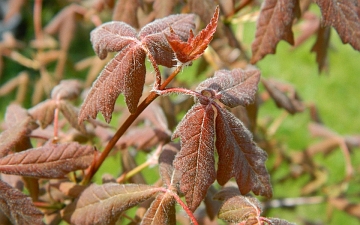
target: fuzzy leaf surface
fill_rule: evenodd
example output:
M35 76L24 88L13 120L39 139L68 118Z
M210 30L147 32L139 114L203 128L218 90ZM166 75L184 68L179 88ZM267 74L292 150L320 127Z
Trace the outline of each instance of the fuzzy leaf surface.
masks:
M67 101L65 100L61 100L59 106L61 112L72 127L76 129L82 133L85 134L87 133L86 128L84 123L79 124L78 119L79 110L73 105Z
M182 14L170 16L153 21L141 29L139 33L131 26L123 22L109 22L102 25L95 29L91 33L91 40L94 49L98 56L103 59L107 56L108 52L119 52L105 67L98 78L94 83L80 110L79 119L80 123L86 119L91 118L95 119L98 112L101 112L108 123L110 122L115 103L118 96L122 93L124 94L126 103L129 110L132 114L136 111L139 100L142 94L145 78L146 71L145 62L146 54L149 54L150 59L154 59L155 63L169 67L174 65L175 61L171 60L173 55L173 51L166 40L165 33L169 31L170 26L174 27L176 33L185 39L188 37L188 30L194 28L194 15L190 14Z
M31 144L28 136L33 129L37 128L37 126L34 122L32 118L28 115L27 111L18 105L11 105L7 107L5 116L6 128L0 135L0 157L4 157L6 155L12 150L22 150Z
M356 0L315 0L315 3L320 7L323 20L322 21L323 24L329 26L329 25L334 27L339 35L343 43L348 43L356 50L360 51L360 19L358 13L357 15L358 1Z
M279 41L284 40L293 45L294 43L293 33L291 29L293 20L297 14L295 12L299 6L298 4L298 0L265 0L262 5L259 17L256 28L255 39L252 44L252 54L251 63L253 64L260 60L268 54L272 54L276 52L276 47Z
M194 37L192 30L190 30L190 34L187 42L182 41L180 37L178 37L176 33L171 28L171 34L166 36L167 39L171 47L174 51L177 59L182 63L190 62L196 59L202 55L212 39L216 29L219 16L219 7L217 7L215 12L210 22L204 29L200 31L200 33Z
M260 80L260 70L250 70L234 69L230 71L228 70L222 70L216 71L213 77L206 80L200 83L196 89L196 91L200 92L205 89L210 89L214 90L219 98L220 102L232 108L240 105L245 106L249 104L254 101L254 97L257 90L259 80Z
M115 224L122 212L154 196L159 190L153 186L136 184L130 184L122 185L114 183L107 183L102 185L93 184L83 191L77 200L70 204L62 212L62 216L68 223L88 225L93 224Z
M137 33L135 29L129 25L123 22L115 21L117 22L111 22L105 23L95 29L91 33L91 40L94 50L100 59L105 59L109 51L110 52L117 52L121 51L126 47L135 43L139 41L136 37Z
M77 98L81 93L82 85L80 81L79 80L71 79L69 80L63 80L56 86L55 86L51 92L51 98L54 99L64 99L71 100Z
M20 191L12 187L4 182L0 180L0 209L9 219L13 224L25 225L28 224L40 225L44 224L42 221L43 217L43 213L33 205L31 198L25 195Z
M270 178L265 166L265 162L267 158L267 153L257 146L254 142L251 134L238 118L236 118L233 114L222 108L218 108L218 114L216 118L216 146L219 157L217 176L217 179L220 185L224 185L231 177L235 177L237 183L240 191L243 196L252 190L256 195L262 195L268 197L272 197L272 190L270 182Z
M142 94L143 86L145 82L145 73L146 75L145 60L146 54L140 45L128 45L111 60L103 70L100 75L94 83L81 108L79 115L79 121L81 122L88 118L92 118L95 119L98 112L100 111L103 115L106 121L109 123L111 119L117 97L123 92L130 112L135 112L139 100Z
M175 66L177 61L173 60L174 52L167 40L166 35L170 35L170 27L178 36L180 40L186 41L189 37L189 31L195 28L194 20L196 15L192 14L180 14L178 15L171 15L162 19L158 19L147 25L142 28L139 33L139 37L151 54L155 59L157 64L169 67Z
M154 201L152 203L150 207L145 214L143 219L141 223L141 225L156 225L160 224L165 225L169 225L176 224L176 220L175 201L173 197L168 193L159 193L156 197Z
M54 111L56 108L56 102L51 99L49 99L40 103L33 107L34 108L29 109L29 113L35 120L39 121L41 128L44 129L52 123L54 119Z
M80 145L76 142L71 143L59 144L53 144L49 143L41 147L20 152L9 155L0 159L0 171L1 173L40 178L63 178L68 172L85 169L92 163L94 155L94 148L90 146L84 146Z
M182 176L180 184L180 189L185 195L186 202L191 210L194 211L205 197L209 187L216 179L214 152L214 139L215 123L214 125L215 112L211 104L205 105L198 103L191 108L177 127L173 135L173 138L180 137L181 146L181 150L177 155L174 161L174 168L182 172Z
M218 216L219 218L232 223L239 223L246 220L254 218L259 218L260 216L261 211L260 202L255 198L246 196L238 195L232 197L225 200L219 211Z

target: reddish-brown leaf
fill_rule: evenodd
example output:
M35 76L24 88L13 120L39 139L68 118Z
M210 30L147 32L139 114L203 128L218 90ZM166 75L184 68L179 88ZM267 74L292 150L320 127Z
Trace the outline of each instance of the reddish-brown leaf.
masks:
M95 119L98 112L101 112L108 123L110 122L116 100L120 93L124 93L130 113L135 111L139 100L142 94L143 86L145 82L145 76L146 72L145 63L145 58L146 54L140 45L129 45L116 55L103 70L98 78L94 83L81 108L79 115L79 122L81 122L88 118L92 118Z
M154 11L156 19L157 18L162 18L170 15L171 14L172 14L174 8L178 2L178 0L170 0L172 1L164 0L155 0L153 4Z
M320 7L323 20L322 21L323 24L329 26L329 25L334 27L339 35L343 43L348 43L356 50L360 51L360 19L357 13L358 6L358 0L314 0Z
M198 58L202 55L212 39L217 27L217 24L219 16L219 7L217 7L213 16L211 20L207 26L202 30L201 30L199 34L194 37L192 30L190 30L190 35L187 42L182 41L178 36L172 28L171 31L171 35L165 35L171 47L174 51L176 56L176 59L180 62L185 64L194 60Z
M254 101L254 97L257 90L258 83L260 79L260 70L249 70L235 69L230 71L228 70L220 70L215 72L214 77L207 79L199 84L195 91L200 92L205 89L213 89L216 93L216 97L224 104L232 108L240 105L245 106L249 104Z
M138 42L136 35L137 33L135 29L129 25L123 22L109 22L103 24L95 29L91 33L91 40L94 50L100 59L105 59L108 52L115 52L124 50L128 46Z
M296 12L299 7L298 0L265 0L263 3L258 21L255 35L255 39L252 44L252 54L251 63L253 64L260 60L268 54L272 54L275 53L277 44L280 40L284 40L291 44L294 44L293 33L291 29L293 21L296 15L295 11Z
M81 82L78 80L73 79L69 80L62 80L58 85L54 87L51 93L51 98L54 99L64 99L71 100L76 98L81 94L82 86Z
M63 178L68 172L85 169L92 163L94 156L94 148L90 146L83 146L73 141L72 143L56 144L49 143L41 147L17 153L12 154L0 159L0 173L12 174L31 177L42 178Z
M272 197L272 190L270 182L270 178L265 166L265 162L267 158L267 153L257 146L252 139L252 135L245 127L239 119L238 119L232 114L226 110L218 107L218 114L216 118L216 146L219 157L217 176L217 179L220 185L224 185L231 177L235 177L237 184L242 195L246 194L251 191L258 195L262 195L268 197Z
M190 209L194 211L205 197L207 191L210 185L214 182L216 175L215 171L214 148L214 136L215 126L214 122L215 112L211 104L203 105L198 103L193 106L178 125L173 135L173 138L180 137L181 145L181 150L177 155L174 161L174 168L182 172L182 176L180 186L181 191L185 194L186 201Z
M159 193L154 200L144 216L143 221L142 219L141 225L171 225L176 224L176 220L175 201L173 196L172 196L168 193Z
M177 170L174 171L173 162L177 153L180 151L180 145L176 143L169 143L164 146L158 160L159 162L159 172L163 182L167 188L171 189L170 188L177 185L180 179L181 174L177 172Z
M299 96L293 86L292 86L288 84L281 83L275 80L271 79L263 79L262 82L264 86L276 104L279 108L283 108L291 114L296 114L294 113L302 112L305 108L304 104L301 101Z
M255 198L253 197L244 196L240 195L236 195L229 198L225 199L223 204L220 209L218 215L219 218L231 223L240 223L240 222L249 220L255 218L259 218L262 210L260 202Z
M195 28L194 20L196 15L192 14L180 14L178 15L171 15L167 17L162 19L158 19L142 28L139 33L139 37L151 54L155 59L157 64L169 67L176 65L176 61L173 59L174 53L167 40L166 36L170 35L170 27L178 37L180 40L185 41L189 38L189 31Z
M56 103L54 100L50 99L48 99L38 104L32 108L31 107L28 111L31 116L36 120L39 121L41 128L44 129L53 122L54 118L54 111L56 108Z
M320 27L318 30L317 37L316 41L311 50L311 51L316 53L316 60L318 64L318 69L320 73L323 69L327 69L327 62L328 60L327 55L330 39L331 30L330 27L326 26L324 27Z
M115 224L122 212L154 196L159 190L157 188L147 185L133 184L121 185L114 183L108 183L98 186L100 185L93 184L83 191L77 200L66 207L62 212L63 219L72 224L80 224L84 225L97 224L109 224L107 225Z
M43 217L43 213L34 206L30 197L27 196L18 190L12 187L0 180L0 209L9 219L13 224L25 225L28 224L33 224L35 225L44 224L42 221Z
M58 105L60 109L61 112L72 127L76 129L82 133L85 134L87 133L86 128L84 123L79 123L78 118L79 111L78 108L77 108L67 101L65 100L61 100Z
M291 223L285 220L277 218L266 218L271 221L272 225L296 225L295 223Z
M11 105L7 107L5 118L6 125L7 129L0 134L0 158L3 157L13 150L16 151L20 151L25 149L31 145L28 135L30 134L32 130L36 129L37 127L32 118L28 115L27 111L18 105Z
M115 5L112 17L113 22L114 21L122 21L132 26L132 27L139 28L139 24L137 16L137 12L139 7L139 1L127 0L118 0Z

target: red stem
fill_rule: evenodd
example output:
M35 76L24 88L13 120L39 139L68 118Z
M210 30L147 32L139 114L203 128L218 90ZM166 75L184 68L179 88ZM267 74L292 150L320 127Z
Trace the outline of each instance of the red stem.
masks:
M34 16L33 14L34 23L35 37L37 40L42 39L42 29L41 18L42 4L42 0L35 0L34 5Z
M175 198L175 199L182 207L188 215L190 219L194 225L198 225L198 223L193 213L192 212L187 206L180 198L177 193L175 193L172 191L168 189L164 188L160 188L161 191L169 194Z
M94 164L90 167L86 175L81 183L84 185L88 184L91 180L94 175L105 160L117 142L120 138L122 136L135 120L147 106L159 96L159 95L154 92L151 92L148 96L138 107L135 113L130 115L129 116L117 131L115 134L108 143L107 145L101 154L96 160ZM158 90L162 90L166 88L166 87L182 69L182 66L178 66L173 72L161 85Z

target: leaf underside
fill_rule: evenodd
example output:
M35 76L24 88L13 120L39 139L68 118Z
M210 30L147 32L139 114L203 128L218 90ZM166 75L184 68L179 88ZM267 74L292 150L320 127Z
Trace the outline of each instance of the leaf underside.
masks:
M149 185L131 184L122 185L114 183L105 183L107 184L99 185L93 184L83 191L77 200L66 207L62 212L63 219L72 224L80 224L84 225L97 224L115 224L122 212L152 197L157 193L158 189Z
M158 225L160 224L165 225L169 225L176 224L176 220L175 201L173 197L170 194L166 193L159 193L154 200L144 216L143 221L142 219L141 225Z

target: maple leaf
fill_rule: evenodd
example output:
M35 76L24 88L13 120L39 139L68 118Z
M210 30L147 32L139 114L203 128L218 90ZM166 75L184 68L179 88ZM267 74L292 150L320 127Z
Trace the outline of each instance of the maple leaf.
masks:
M219 7L217 7L213 16L210 22L198 35L194 37L192 30L190 30L190 34L187 42L183 42L174 31L173 29L170 29L171 33L170 35L165 35L172 49L174 50L176 58L179 62L185 64L190 62L198 58L202 55L212 39L216 29L219 16Z
M101 59L106 58L108 52L119 52L105 67L98 78L94 83L81 108L79 115L79 123L90 117L95 119L98 112L101 112L108 123L110 122L115 103L118 96L122 93L124 94L126 103L130 112L134 113L136 109L143 90L146 72L145 61L146 55L155 60L154 63L170 67L174 65L175 61L171 60L173 52L164 35L169 32L170 25L174 31L184 39L188 37L188 31L194 28L194 15L191 14L185 15L180 14L171 16L153 21L144 27L137 33L135 29L129 25L123 22L108 22L98 27L91 32L91 40L94 50ZM157 67L157 65L152 66Z
M156 195L159 190L155 187L147 185L135 184L120 185L115 183L109 183L101 185L92 184L81 193L78 199L66 207L62 212L63 219L72 224L82 224L86 225L91 224L115 224L122 212Z
M251 63L254 64L260 60L268 54L272 54L275 53L277 44L280 40L284 40L293 45L294 41L293 34L291 29L293 21L296 15L296 11L298 10L299 6L298 0L265 0L262 6L256 28L255 39L252 44L252 54Z
M0 180L0 209L10 220L14 224L29 224L40 225L44 224L42 221L43 217L43 213L33 205L31 198L27 196L20 191L10 186L4 182Z
M60 144L53 144L49 143L41 147L9 155L0 159L0 172L3 173L40 178L63 178L68 172L85 169L92 163L94 155L94 148L90 146L82 146L75 142L70 143Z
M224 185L231 177L235 177L241 193L246 194L251 191L258 195L263 195L268 197L272 197L272 192L269 175L265 167L265 161L268 155L253 142L251 134L239 119L216 103L218 96L227 96L223 99L232 99L225 102L232 106L249 102L245 99L252 99L254 96L248 96L246 92L242 98L241 95L244 91L255 94L259 80L260 73L256 72L251 72L247 73L238 69L231 71L221 71L217 79L223 80L216 85L211 81L205 81L196 90L200 92L196 97L200 99L187 113L177 127L172 138L180 137L181 150L177 155L174 161L174 168L182 172L182 176L180 184L180 190L185 194L185 198L191 210L195 210L204 198L210 185L217 179L220 185ZM215 175L215 164L214 155L215 145L219 156L217 175ZM240 74L251 74L254 78L248 78L241 86L242 79L236 78Z
M197 86L196 91L201 92L202 90L209 89L216 91L216 95L215 98L218 98L220 102L232 108L240 105L245 106L249 104L254 101L254 96L257 90L257 85L260 79L260 70L249 70L235 69L230 71L228 70L222 70L216 71L213 77L206 80L202 82Z
M318 70L320 73L323 69L327 69L328 56L327 58L328 49L330 41L330 37L331 31L330 27L320 27L317 34L317 38L311 50L311 52L315 52L316 54L316 60L318 64Z
M339 35L343 43L348 43L356 50L360 51L360 19L357 13L358 6L358 0L315 0L315 3L320 7L323 20L322 19L322 24L329 26L329 25L334 27Z
M141 225L159 225L157 224L169 225L176 224L175 200L173 196L166 192L167 193L159 193L148 209L144 216L143 221L142 219Z
M216 175L215 170L214 147L215 124L214 123L215 112L211 105L203 105L198 103L191 108L177 127L173 135L173 139L179 137L181 138L181 150L177 155L174 164L175 169L182 172L181 184L180 189L185 195L186 200L190 209L194 211L205 197L208 187L215 181Z

